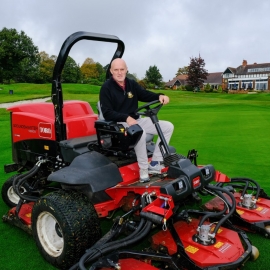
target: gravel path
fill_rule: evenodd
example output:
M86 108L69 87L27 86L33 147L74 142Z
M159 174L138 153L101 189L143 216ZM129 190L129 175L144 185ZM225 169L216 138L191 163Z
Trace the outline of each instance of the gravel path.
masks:
M6 103L2 103L0 104L0 108L8 108L14 105L23 104L30 103L41 102L45 102L51 99L51 97L47 97L47 98L34 99L30 100L26 100L14 102Z

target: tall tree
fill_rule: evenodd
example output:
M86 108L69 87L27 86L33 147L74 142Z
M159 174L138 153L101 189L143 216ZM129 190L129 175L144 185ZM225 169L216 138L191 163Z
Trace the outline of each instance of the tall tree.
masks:
M176 72L176 76L180 75L184 75L188 74L188 66L184 66L184 67L178 69L177 74Z
M97 79L99 76L99 74L96 63L94 62L92 58L87 58L82 65L80 69L81 69L82 77L83 75L84 80L89 81L91 79Z
M33 43L32 39L29 37L22 31L20 33L15 30L17 29L11 29L3 28L0 32L0 65L1 69L0 72L1 80L5 80L9 81L12 79L20 79L23 72L23 69L27 67L30 71L30 69L35 68L38 61L38 48Z
M70 83L77 83L80 79L81 77L81 73L80 68L76 63L74 59L72 57L68 56L65 64L63 70L62 74L62 78L63 82Z
M96 68L99 75L98 76L98 80L101 82L105 82L106 78L106 70L104 70L103 66L98 62L96 62Z
M163 79L161 74L160 73L159 69L154 65L155 66L150 66L148 70L146 72L145 78L148 84L149 83L154 84L154 85L159 86L162 84L162 79Z
M134 74L129 73L128 71L126 75L129 79L131 79L137 81L137 79L134 75ZM136 74L135 73L135 75L136 75Z
M40 59L39 76L39 82L43 83L47 83L52 81L53 70L55 65L56 59L56 58L53 54L51 57L44 51L43 51L39 53L40 57L41 61Z
M188 85L189 85L193 88L197 87L201 87L204 81L207 79L208 73L206 69L204 69L205 64L204 59L203 60L199 54L199 57L191 58L190 63L188 67L188 75L186 80Z

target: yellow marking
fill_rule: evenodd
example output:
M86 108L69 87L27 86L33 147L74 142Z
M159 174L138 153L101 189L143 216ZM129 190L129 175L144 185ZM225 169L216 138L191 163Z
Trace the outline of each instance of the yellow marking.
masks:
M31 213L27 213L25 216L29 218L31 217Z
M219 228L217 234L218 232L218 234L222 232L223 230Z
M190 253L195 254L199 249L195 247L189 245L189 246L185 248L186 251Z
M222 246L223 246L224 243L220 242L217 242L214 246L214 247L219 248Z
M47 150L49 150L49 146L45 145L44 144L44 149Z
M244 211L240 210L236 210L239 215L241 215L245 213Z
M258 211L262 211L263 209L263 207L259 207L255 209Z
M220 233L223 231L221 228L219 228L217 233L219 234ZM209 231L213 232L215 228L216 227L211 227L211 230Z

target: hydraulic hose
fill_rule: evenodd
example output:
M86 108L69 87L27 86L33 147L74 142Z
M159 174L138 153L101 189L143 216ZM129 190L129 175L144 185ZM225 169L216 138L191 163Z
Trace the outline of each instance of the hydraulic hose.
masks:
M89 254L87 254L87 253L83 255L79 262L79 269L82 270L86 270L85 266L85 263L89 263L97 259L102 255L106 254L112 251L116 250L120 248L126 247L137 242L145 237L150 231L152 226L152 222L148 221L147 221L145 225L139 230L138 231L139 227L135 232L137 232L131 237L127 237L118 241L111 242L99 249L97 250L100 252L95 252L89 259ZM145 222L141 222L142 225Z
M150 230L152 226L152 222L149 221L146 223L145 219L142 218L136 230L133 232L128 236L122 239L109 242L104 244L103 241L97 241L100 243L96 243L93 247L86 251L86 253L81 257L80 261L71 267L70 270L80 269L85 270L85 264L97 259L104 254L122 247L132 244L141 239L146 235L147 235ZM143 208L146 205L144 193L141 197L141 204ZM102 243L101 247L99 244Z
M256 197L255 195L256 200L258 199L259 195L261 189L259 184L254 180L249 178L243 178L238 177L234 178L231 178L231 182L241 182L246 183L245 187L242 192L242 195L243 197L246 192L248 188L248 184L249 182L253 183L256 187Z
M38 197L34 196L26 196L20 193L20 188L28 179L32 177L39 171L40 167L41 164L45 162L45 160L41 160L36 163L33 168L32 168L26 173L18 176L14 179L13 184L13 188L16 193L22 200L31 201L35 201L39 199Z
M230 193L232 192L227 191L226 189L215 186L210 186L210 184L207 188L213 191L218 191L222 193L226 193L231 199L232 202L231 209L230 208L228 214L224 215L224 217L219 221L215 227L214 232L212 233L216 234L221 225L228 219L232 216L231 215L235 212L236 208L236 202L234 196Z
M224 213L225 215L225 213L227 209L227 205L225 203L224 205L224 209L222 211L215 213L211 212L207 212L201 219L198 225L200 228L206 220L210 218L222 216ZM227 200L223 197L225 196L220 196L220 194L217 194L221 197L223 198L221 199ZM210 187L208 186L207 186L208 188ZM205 190L207 190L206 188Z
M30 172L26 175L22 175L24 176L22 178L18 180L18 182L15 187L15 191L18 196L22 199L28 201L34 201L38 200L38 197L32 196L26 196L20 193L20 187L30 178L37 173L40 167L36 165L29 171Z

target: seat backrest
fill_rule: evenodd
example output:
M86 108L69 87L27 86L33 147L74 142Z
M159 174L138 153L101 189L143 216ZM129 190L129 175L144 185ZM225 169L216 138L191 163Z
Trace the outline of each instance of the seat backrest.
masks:
M101 109L100 101L98 101L97 104L98 118L100 120L105 120Z
M97 103L98 119L101 120L105 120L101 109L100 101L97 102ZM152 141L154 136L153 134L146 134L146 142L148 143Z

